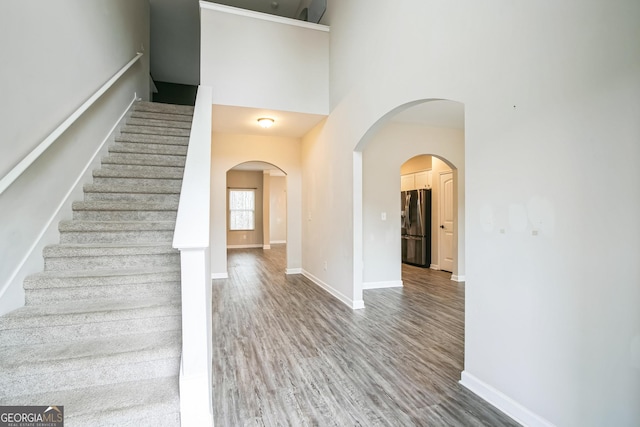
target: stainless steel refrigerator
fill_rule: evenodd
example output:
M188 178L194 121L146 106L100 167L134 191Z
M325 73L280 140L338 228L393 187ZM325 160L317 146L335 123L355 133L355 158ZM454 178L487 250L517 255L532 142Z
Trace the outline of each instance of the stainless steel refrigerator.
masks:
M401 219L402 262L425 267L429 267L431 263L431 206L432 193L430 189L421 189L401 192Z

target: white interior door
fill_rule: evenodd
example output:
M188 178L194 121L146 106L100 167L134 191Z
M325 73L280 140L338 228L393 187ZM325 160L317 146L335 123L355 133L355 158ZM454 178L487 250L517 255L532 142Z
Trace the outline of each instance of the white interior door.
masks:
M452 272L454 260L454 221L455 215L453 207L454 186L452 172L444 172L440 174L439 199L439 243L439 266L441 270Z

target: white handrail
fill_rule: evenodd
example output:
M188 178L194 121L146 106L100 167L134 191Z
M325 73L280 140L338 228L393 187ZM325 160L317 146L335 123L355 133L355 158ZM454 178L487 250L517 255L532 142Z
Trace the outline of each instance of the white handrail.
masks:
M210 264L210 197L211 175L211 131L212 91L211 87L199 86L197 94L174 235L173 247L180 250L181 268L182 325L182 351L180 375L180 413L182 426L213 426L212 399L212 298Z
M34 161L56 141L59 136L63 133L87 110L144 54L139 52L112 77L105 83L88 99L35 148L0 180L0 195L25 171L29 168Z
M173 247L179 249L204 248L209 246L209 215L211 152L211 130L212 88L205 86L199 86L197 94L187 154L174 236Z

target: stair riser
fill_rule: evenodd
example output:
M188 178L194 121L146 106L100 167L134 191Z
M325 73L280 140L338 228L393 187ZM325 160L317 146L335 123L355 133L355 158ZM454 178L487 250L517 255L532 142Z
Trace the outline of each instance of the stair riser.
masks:
M173 203L177 204L179 201L179 194L158 194L136 193L127 193L97 192L95 193L85 193L85 201L89 202L94 201L107 201L138 202L165 203Z
M133 318L113 321L100 321L99 319L92 321L90 315L87 320L79 319L76 324L51 326L26 327L19 329L0 330L0 342L7 346L30 344L29 345L60 342L72 342L88 337L114 337L134 333L140 333L181 330L181 316L175 313L174 307L167 307L166 312L173 311L174 315ZM49 316L53 318L47 324L56 324L56 316ZM66 320L60 318L61 322Z
M84 270L93 268L102 269L145 267L156 266L168 266L179 265L180 261L179 254L144 255L116 255L94 256L51 257L45 257L45 271L67 271L76 269L80 269Z
M131 178L95 177L93 181L96 184L101 184L136 187L151 186L159 186L165 185L180 189L181 184L181 179L146 178Z
M54 372L35 372L29 375L21 376L9 375L6 379L4 374L0 374L0 382L3 386L0 391L0 397L17 396L30 393L37 389L39 393L52 391L80 389L90 385L95 386L150 379L175 376L179 369L179 357L132 363L111 365L108 359L105 364L102 359L97 359L93 367L80 369L64 369Z
M105 298L114 298L118 297L122 298L139 299L150 298L160 296L166 296L180 302L181 294L180 282L168 282L166 283L157 283L129 284L106 286L87 286L60 288L51 288L31 289L25 290L25 300L27 305L45 304L54 303L57 301L70 301L80 299Z
M71 243L131 243L146 242L171 243L173 239L173 230L169 231L131 231L109 232L60 232L60 241L62 244Z
M102 211L88 211L85 210L81 211L74 211L73 216L73 220L90 221L175 221L177 216L176 211L166 210L168 211Z
M160 155L179 156L186 156L187 150L186 146L167 145L147 143L131 143L123 142L114 144L108 149L109 153L121 153L144 154Z
M162 128L169 129L184 129L191 130L191 122L185 121L167 120L163 120L144 118L132 117L127 120L127 126L146 126ZM126 132L126 126L123 132Z
M122 134L128 133L137 134L157 135L164 136L173 136L188 137L190 133L190 129L182 129L163 127L147 126L127 125L122 129Z

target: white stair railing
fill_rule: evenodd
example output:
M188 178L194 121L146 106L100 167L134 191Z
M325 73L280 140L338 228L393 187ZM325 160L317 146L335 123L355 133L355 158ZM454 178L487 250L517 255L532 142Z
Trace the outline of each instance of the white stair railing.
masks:
M195 106L173 242L173 247L181 251L182 322L182 353L180 377L180 405L182 426L213 426L212 391L212 304L210 262L210 202L211 158L211 124L212 88L199 85Z

